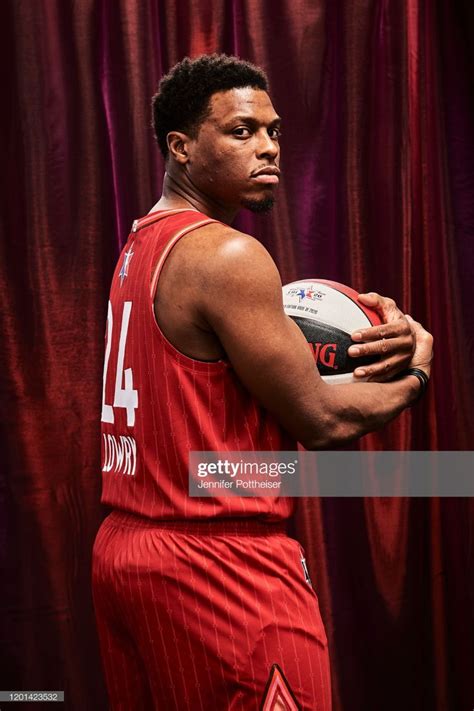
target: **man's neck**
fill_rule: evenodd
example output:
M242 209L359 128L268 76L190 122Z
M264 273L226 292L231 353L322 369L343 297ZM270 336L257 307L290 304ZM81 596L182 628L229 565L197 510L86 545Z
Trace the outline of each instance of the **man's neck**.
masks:
M191 185L187 185L185 181L173 178L167 171L164 177L162 194L159 200L153 207L150 212L154 212L160 210L185 209L192 209L203 213L214 219L218 220L227 224L231 224L238 210L225 208L202 195Z

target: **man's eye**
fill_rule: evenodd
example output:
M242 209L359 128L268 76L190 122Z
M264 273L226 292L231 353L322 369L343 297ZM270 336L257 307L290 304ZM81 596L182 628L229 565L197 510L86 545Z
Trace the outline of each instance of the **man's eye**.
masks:
M239 127L233 130L233 134L239 137L249 137L251 134L250 130L246 127Z
M281 130L278 128L273 128L269 130L269 136L273 139L278 139L282 134L281 135Z

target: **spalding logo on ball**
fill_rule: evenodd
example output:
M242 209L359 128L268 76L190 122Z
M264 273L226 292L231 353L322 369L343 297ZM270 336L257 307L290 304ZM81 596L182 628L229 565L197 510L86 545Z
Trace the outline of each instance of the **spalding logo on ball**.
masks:
M374 362L378 358L352 358L347 354L348 348L354 343L349 335L357 330L382 324L381 319L375 311L358 302L358 293L352 288L337 282L321 279L295 281L283 287L283 300L285 313L294 320L304 334L313 354L318 370L325 381L332 384L354 382L353 371L358 367Z

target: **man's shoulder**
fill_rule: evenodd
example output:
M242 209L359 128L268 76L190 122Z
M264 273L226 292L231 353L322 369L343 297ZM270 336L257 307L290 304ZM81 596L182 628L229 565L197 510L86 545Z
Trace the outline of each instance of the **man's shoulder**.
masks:
M186 269L192 283L199 286L199 295L196 302L199 310L206 316L211 312L226 310L234 312L239 308L250 308L257 300L278 303L281 299L281 278L276 265L268 251L256 238L228 226L214 223L202 227L195 231L195 239L191 240L191 235L185 236L193 252L183 255L188 263Z
M256 303L266 302L278 305L281 300L281 283L278 271L270 255L262 244L253 237L222 223L211 223L197 228L182 236L174 246L166 260L159 280L155 300L155 311L158 322L170 341L180 350L205 359L221 357L222 347L216 348L215 326L224 319L245 318L248 311L253 309ZM196 350L190 351L190 333Z
M254 237L238 230L231 226L215 220L201 226L197 226L193 232L194 236L200 240L211 243L215 246L226 245L231 243L235 245L240 244L242 248L263 247L259 241Z
M237 271L243 275L263 269L276 269L273 259L267 250L257 238L222 223L214 222L198 228L184 238L186 251L192 252L196 261L196 265L199 269L214 275L220 270L236 272Z

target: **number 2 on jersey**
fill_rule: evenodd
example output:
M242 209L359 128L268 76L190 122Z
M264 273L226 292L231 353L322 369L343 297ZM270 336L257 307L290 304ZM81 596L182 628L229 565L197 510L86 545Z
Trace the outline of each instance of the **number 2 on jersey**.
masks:
M112 343L113 323L113 315L111 302L109 300L107 319L107 339L104 364L102 410L101 421L108 423L114 423L114 408L125 408L127 415L127 426L133 427L135 423L135 410L138 406L138 391L133 388L133 376L131 368L123 369L128 329L132 305L131 301L124 302L117 360L115 387L113 406L105 402L105 395L107 375Z

